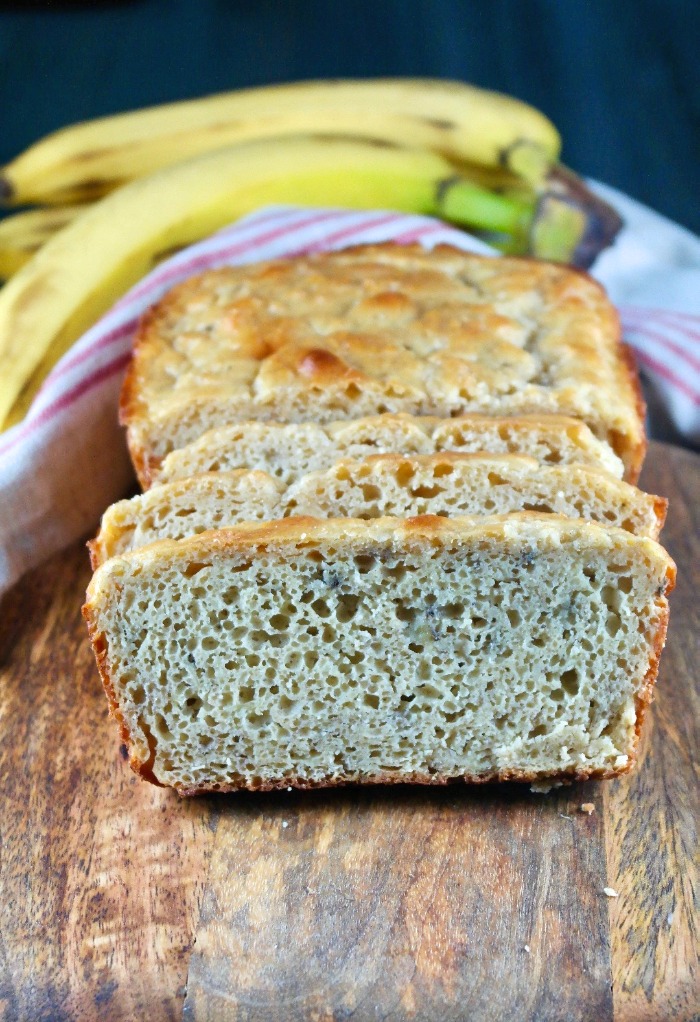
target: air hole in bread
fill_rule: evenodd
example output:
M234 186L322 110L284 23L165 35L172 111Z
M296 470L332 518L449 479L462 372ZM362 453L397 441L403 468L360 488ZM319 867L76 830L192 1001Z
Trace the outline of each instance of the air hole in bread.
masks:
M211 567L211 564L206 562L191 562L186 567L183 573L186 577L190 578L204 570Z
M551 513L552 511L551 505L542 503L538 503L524 502L522 506L524 511L531 511L543 513Z
M412 496L422 499L432 499L444 493L444 487L437 484L433 486L421 485L411 488L410 492ZM434 509L432 513L437 513Z
M397 483L402 486L406 486L410 480L415 474L417 467L409 462L402 462L397 468L395 476Z
M562 673L561 678L561 687L568 695L572 696L578 693L580 686L580 681L578 671L575 669L570 669Z

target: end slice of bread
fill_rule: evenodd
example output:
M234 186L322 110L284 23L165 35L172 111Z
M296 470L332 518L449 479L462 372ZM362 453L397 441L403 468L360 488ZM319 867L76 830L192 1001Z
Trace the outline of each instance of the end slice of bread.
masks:
M378 453L429 454L445 451L525 454L544 464L579 464L599 467L622 479L624 466L608 444L596 438L583 422L566 416L546 415L499 417L476 415L445 419L398 414L385 414L325 424L245 422L209 430L196 441L167 455L152 480L142 480L142 484L170 482L207 472L245 469L265 471L287 485L312 472L328 470L337 461L346 458L361 459Z
M372 521L292 519L213 532L182 541L164 541L108 561L93 575L84 609L103 682L133 768L152 782L175 787L181 793L374 782L610 777L630 767L655 677L668 617L667 594L675 579L674 563L657 543L620 530L549 515L513 515L468 521L429 516L406 521L387 519Z
M300 515L370 519L387 516L404 517L432 514L448 517L526 511L555 513L617 526L640 535L657 537L665 516L666 502L595 468L580 466L543 466L524 455L470 455L449 453L426 455L376 455L363 461L349 460L339 461L329 470L308 475L288 487L262 472L230 472L210 473L151 488L146 493L112 506L104 515L99 534L90 546L94 567L110 557L163 538L181 539L204 531L234 525L242 521L265 520Z

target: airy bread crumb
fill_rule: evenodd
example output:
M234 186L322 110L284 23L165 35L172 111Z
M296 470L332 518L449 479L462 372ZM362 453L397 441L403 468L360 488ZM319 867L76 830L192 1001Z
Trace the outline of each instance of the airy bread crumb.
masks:
M410 520L380 519L374 521L291 519L212 532L180 541L164 540L104 563L91 580L84 610L104 683L133 767L149 779L186 793L243 788L307 787L359 781L372 782L516 779L550 783L615 774L630 766L666 632L667 592L674 580L674 564L655 542L620 530L532 512L467 520L426 516Z

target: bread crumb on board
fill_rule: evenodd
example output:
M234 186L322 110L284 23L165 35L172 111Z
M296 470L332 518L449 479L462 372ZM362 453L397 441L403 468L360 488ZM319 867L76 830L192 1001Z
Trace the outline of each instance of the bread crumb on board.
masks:
M595 812L595 804L588 802L580 805L580 811L589 815Z
M547 794L552 790L563 786L565 782L561 781L548 781L544 782L533 782L530 786L530 792L534 794Z

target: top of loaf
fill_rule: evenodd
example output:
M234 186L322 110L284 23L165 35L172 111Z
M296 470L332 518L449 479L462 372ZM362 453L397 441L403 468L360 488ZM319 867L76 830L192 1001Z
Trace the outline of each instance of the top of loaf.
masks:
M444 245L428 251L419 246L388 243L211 271L178 285L143 318L120 406L135 463L158 460L211 427L244 420L325 422L391 411L448 417L473 411L490 414L563 413L582 419L622 457L629 478L636 478L644 452L642 410L635 375L619 336L619 321L602 288L582 272L535 260L475 256Z

